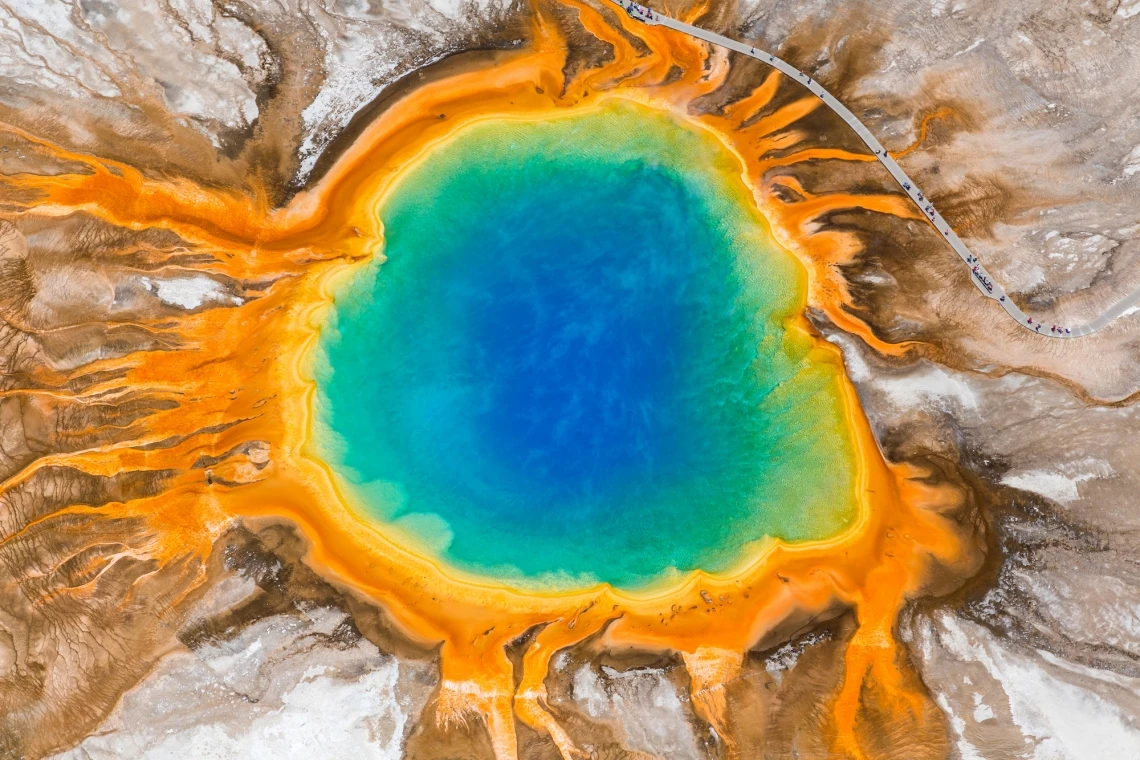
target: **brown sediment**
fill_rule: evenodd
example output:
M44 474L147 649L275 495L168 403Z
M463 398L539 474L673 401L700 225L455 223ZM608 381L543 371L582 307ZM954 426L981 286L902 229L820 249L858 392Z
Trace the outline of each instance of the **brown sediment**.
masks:
M308 456L312 387L303 365L323 320L333 279L351 275L351 263L380 253L384 237L375 210L398 177L431 149L478 119L544 119L619 97L664 110L714 134L740 159L744 179L780 241L802 261L808 273L808 303L886 355L907 350L877 338L854 313L856 305L839 268L854 261L863 247L853 232L828 227L827 216L850 208L909 220L923 217L901 194L874 192L811 192L789 170L807 162L867 163L873 158L850 149L804 145L803 121L819 108L818 98L776 98L783 76L769 73L755 91L718 112L691 114L691 104L725 84L729 58L669 29L645 26L578 0L564 0L585 30L613 48L612 58L565 81L566 41L547 5L535 6L529 48L478 60L407 89L398 100L383 102L316 184L281 208L272 208L269 193L208 187L183 179L152 179L128 164L61 149L13 127L6 129L60 161L86 170L51 176L23 174L5 178L24 226L81 212L125 230L162 230L205 259L187 266L239 282L273 283L243 305L141 321L140 326L162 337L164 350L135 351L85 365L85 372L106 374L79 393L58 391L84 406L99 394L137 388L148 400L114 437L102 435L28 459L5 478L5 493L62 466L101 479L127 472L162 473L162 491L93 506L70 503L36 520L98 515L148 527L147 560L164 567L206 556L232 519L290 519L309 541L307 563L380 604L405 635L424 648L439 646L442 673L435 714L444 728L482 719L497 757L517 756L516 720L551 739L567 760L579 751L547 707L545 679L552 654L595 636L607 648L680 653L690 678L694 707L735 752L726 688L742 675L746 653L759 643L849 609L856 619L827 726L832 749L852 758L867 756L874 742L862 728L869 720L902 722L920 734L931 733L931 705L902 658L892 632L901 607L926 589L935 570L967 574L976 564L968 528L952 519L964 502L961 489L927 482L928 471L885 461L849 382L841 381L847 422L857 443L858 516L851 528L828 540L791 545L769 540L744 567L723 576L698 572L637 594L603 586L569 592L524 591L458 572L411 550L352 511L327 467ZM842 368L841 355L798 315L787 328L814 341L815 360ZM508 646L530 631L518 665L508 657ZM61 388L67 372L41 378L46 387ZM174 606L191 588L183 583L165 602ZM692 20L707 11L701 4L678 15ZM776 185L792 190L793 201L781 201Z

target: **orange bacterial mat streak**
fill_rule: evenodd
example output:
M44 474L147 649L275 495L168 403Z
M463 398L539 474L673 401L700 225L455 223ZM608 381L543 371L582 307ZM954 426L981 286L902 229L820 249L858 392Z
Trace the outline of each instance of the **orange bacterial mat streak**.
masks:
M307 562L382 605L411 639L441 646L442 682L435 709L443 724L482 718L499 758L516 758L515 719L550 736L565 759L579 751L548 710L543 681L554 653L592 636L613 647L680 652L691 675L694 707L735 752L724 686L739 674L744 653L782 625L851 608L860 624L848 650L846 680L834 704L835 747L850 756L861 752L855 729L867 680L889 695L885 709L913 714L915 695L898 676L898 653L892 630L898 611L926 582L932 556L952 565L963 555L958 529L938 512L958 496L923 485L920 473L885 462L850 384L843 380L845 409L858 450L858 518L847 531L828 540L790 545L772 539L757 547L749 563L726 575L695 572L635 594L604 585L573 592L520 590L444 566L353 511L331 470L309 455L313 385L306 363L328 312L333 281L353 274L353 262L382 251L383 234L376 211L398 176L463 127L484 119L539 119L596 107L617 97L669 111L695 128L713 132L741 161L741 174L780 240L808 269L808 302L885 354L903 350L876 340L845 308L851 298L835 266L854 260L860 243L848 233L817 229L821 215L850 207L911 218L915 213L899 195L811 194L790 176L776 176L782 167L814 160L863 162L868 157L839 150L800 145L806 133L788 129L819 106L813 97L770 108L783 78L773 72L750 94L717 115L690 115L688 104L722 84L728 59L687 36L602 13L586 2L566 0L585 29L613 46L613 59L564 82L567 44L547 7L534 8L530 48L511 54L489 69L467 71L424 85L377 116L319 183L279 210L268 208L263 191L202 188L186 180L153 178L136 169L38 143L38 148L90 167L90 173L49 176L18 175L3 181L24 200L26 215L54 216L83 211L125 228L169 228L192 247L215 257L203 270L273 285L238 307L210 309L178 319L169 336L172 348L89 365L83 371L116 370L87 394L125 385L177 405L158 405L140 420L132 440L55 455L38 463L62 463L100 475L132 470L169 471L168 490L159 497L101 507L104 513L148 519L155 535L152 556L168 563L189 552L204 555L234 517L289 519L311 542ZM812 337L816 361L842 367L842 356L799 316L787 328ZM535 628L517 675L504 648ZM651 51L644 57L607 19L612 18ZM795 202L775 198L776 184L797 195Z
M913 143L901 151L890 153L896 159L901 158L915 151L925 142L927 135L929 126L931 122L937 119L951 117L955 115L954 110L946 106L943 106L930 113L923 116L920 124L919 135Z

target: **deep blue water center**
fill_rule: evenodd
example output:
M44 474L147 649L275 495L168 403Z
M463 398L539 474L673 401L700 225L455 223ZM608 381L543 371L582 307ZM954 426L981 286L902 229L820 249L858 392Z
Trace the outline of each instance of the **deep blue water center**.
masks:
M385 262L371 264L336 291L333 323L324 331L316 364L320 455L334 466L366 513L463 570L522 583L562 586L604 581L624 586L644 585L672 569L726 571L743 558L747 546L769 535L797 541L833 535L851 519L854 460L833 362L821 362L804 335L785 330L785 321L802 306L803 275L795 261L774 245L736 178L740 170L715 142L660 116L626 105L584 116L525 123L499 122L474 126L436 150L404 178L380 211L385 227Z

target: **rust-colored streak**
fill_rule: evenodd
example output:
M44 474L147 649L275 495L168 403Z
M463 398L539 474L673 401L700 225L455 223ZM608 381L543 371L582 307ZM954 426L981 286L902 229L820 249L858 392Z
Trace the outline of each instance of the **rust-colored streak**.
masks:
M758 137L768 136L788 127L818 109L821 104L819 98L805 97L792 102L778 109L772 114L759 118L754 122L740 128L741 132Z
M734 127L739 127L746 121L756 115L772 101L783 78L782 74L776 70L772 70L768 74L762 84L756 88L747 96L731 104L724 109L724 119Z
M891 155L896 159L902 158L917 150L926 140L930 123L938 119L947 118L951 118L956 115L953 109L943 105L934 111L924 115L920 123L918 136L914 142L902 150L896 152L892 151Z

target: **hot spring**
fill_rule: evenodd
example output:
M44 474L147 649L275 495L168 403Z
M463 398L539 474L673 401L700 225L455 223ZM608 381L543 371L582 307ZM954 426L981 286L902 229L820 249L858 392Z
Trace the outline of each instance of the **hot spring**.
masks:
M358 511L403 542L458 569L509 584L558 588L604 582L631 589L694 569L724 573L746 562L767 537L796 542L825 539L841 531L855 518L857 456L844 409L841 365L801 326L807 279L801 265L775 242L743 181L739 161L715 137L642 106L612 104L577 115L529 120L488 119L466 127L406 170L378 209L386 234L382 254L340 280L315 355L315 454L333 469Z

